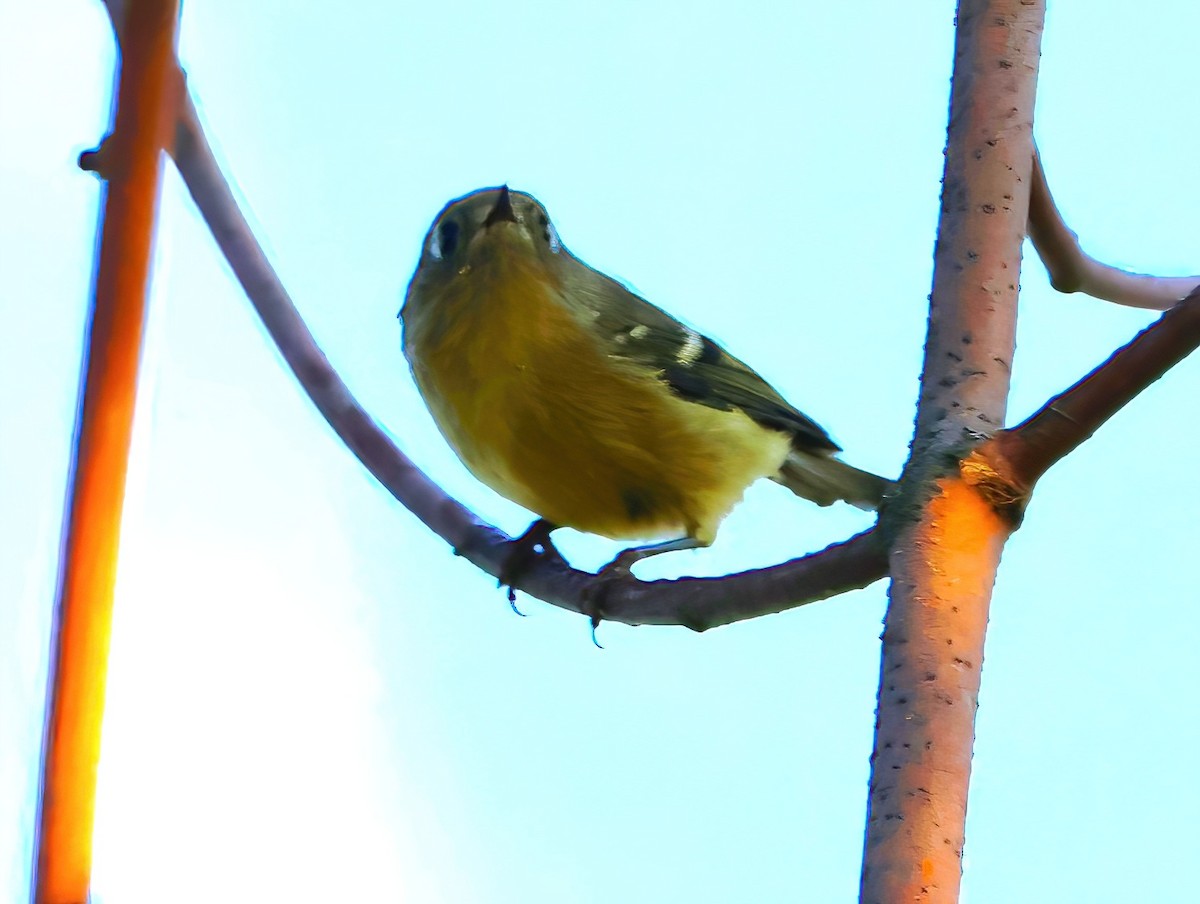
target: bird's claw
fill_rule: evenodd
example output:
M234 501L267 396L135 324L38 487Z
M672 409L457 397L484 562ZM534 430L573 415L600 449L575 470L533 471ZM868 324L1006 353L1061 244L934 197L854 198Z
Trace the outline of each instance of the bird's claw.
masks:
M510 550L501 568L497 586L508 589L506 595L510 606L517 615L525 616L516 605L515 585L536 561L543 557L551 557L563 562L562 556L555 547L549 535L555 529L554 525L542 519L538 519L520 536L511 541Z
M614 588L631 580L637 580L631 573L631 563L619 556L599 570L583 592L583 600L582 613L590 618L592 642L600 649L605 649L597 640L596 631L604 616L607 597Z
M507 588L506 596L511 609L515 614L521 617L526 617L526 613L524 613L516 606L516 594L514 589L510 584ZM504 582L500 581L497 587L505 587Z

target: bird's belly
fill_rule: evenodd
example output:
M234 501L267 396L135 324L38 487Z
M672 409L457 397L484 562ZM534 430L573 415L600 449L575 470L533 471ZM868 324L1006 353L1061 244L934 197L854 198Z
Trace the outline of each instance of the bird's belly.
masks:
M627 361L604 355L576 323L554 323L555 316L570 317L570 312L551 311L500 336L494 322L486 326L497 341L477 344L469 331L456 333L469 341L456 343L452 334L436 349L424 349L413 372L440 429L467 467L492 489L554 523L617 539L689 535L711 543L719 523L753 480L776 473L787 453L789 442L783 433L762 427L740 411L721 411L681 399L652 374Z

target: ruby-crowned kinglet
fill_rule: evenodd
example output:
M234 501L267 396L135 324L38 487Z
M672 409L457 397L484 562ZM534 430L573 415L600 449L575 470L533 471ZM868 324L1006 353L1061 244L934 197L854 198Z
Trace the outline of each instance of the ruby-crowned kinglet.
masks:
M403 348L418 387L438 427L468 469L492 489L539 515L545 532L564 526L616 539L670 537L666 542L626 550L615 562L626 566L648 554L711 545L720 523L752 481L767 476L821 506L841 499L866 510L877 507L889 481L835 459L838 447L821 427L796 409L754 371L707 338L575 257L562 245L543 206L530 195L503 188L479 190L449 203L434 220L402 306Z

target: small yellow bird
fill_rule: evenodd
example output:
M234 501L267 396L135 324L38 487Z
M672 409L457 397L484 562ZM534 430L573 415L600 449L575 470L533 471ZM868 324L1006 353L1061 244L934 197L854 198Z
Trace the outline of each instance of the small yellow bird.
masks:
M401 311L403 348L418 387L441 432L469 470L492 489L541 516L524 538L540 544L559 526L619 539L669 537L667 541L625 550L609 567L625 568L656 552L710 546L720 523L753 481L767 476L821 506L841 499L864 509L876 509L890 482L832 457L839 449L822 428L795 408L754 371L719 346L576 257L562 245L544 207L532 196L502 187L477 191L448 203L431 226Z

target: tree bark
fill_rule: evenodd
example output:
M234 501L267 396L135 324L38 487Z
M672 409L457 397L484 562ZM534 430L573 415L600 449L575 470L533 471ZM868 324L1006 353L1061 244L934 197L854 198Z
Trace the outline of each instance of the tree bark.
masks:
M1034 97L1044 8L1040 0L962 0L959 7L945 172L922 385L912 454L896 501L884 514L884 530L894 538L890 559L891 589L885 628L860 901L864 904L949 904L958 900L975 713L990 595L1002 548L1013 526L959 473L959 463L974 445L1003 427L1009 388L1022 243L1028 214Z

